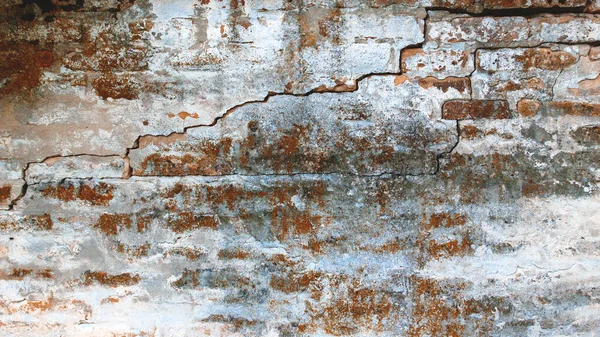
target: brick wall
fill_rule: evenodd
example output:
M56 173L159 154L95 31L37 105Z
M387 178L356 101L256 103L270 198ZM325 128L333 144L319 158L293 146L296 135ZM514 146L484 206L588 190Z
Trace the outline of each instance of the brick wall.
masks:
M0 0L0 335L5 336L523 336L592 335L600 331L600 196L600 2L596 0L197 0Z

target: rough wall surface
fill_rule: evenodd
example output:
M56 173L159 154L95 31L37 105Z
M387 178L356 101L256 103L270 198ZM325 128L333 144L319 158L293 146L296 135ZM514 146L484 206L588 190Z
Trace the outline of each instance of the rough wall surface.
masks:
M600 18L600 0L0 0L0 336L594 336L600 332Z

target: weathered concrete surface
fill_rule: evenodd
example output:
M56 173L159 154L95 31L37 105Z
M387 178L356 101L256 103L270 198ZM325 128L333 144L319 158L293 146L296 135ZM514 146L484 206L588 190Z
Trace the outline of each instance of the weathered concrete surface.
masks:
M520 16L482 16L474 17L466 15L437 11L431 11L429 15L426 34L426 44L433 46L443 46L461 43L482 48L513 47L533 47L543 43L590 43L597 42L600 38L600 16L591 14L565 14L559 15L541 14L528 17Z
M0 160L0 209L8 209L11 205L13 200L14 200L21 194L21 190L25 182L23 179L21 165L18 161L10 160Z
M142 137L138 148L130 152L133 174L158 176L255 174L340 173L367 175L390 173L417 175L435 173L438 156L451 150L458 140L456 124L431 117L440 115L441 102L449 99L470 97L469 81L465 78L438 80L434 78L412 79L405 76L389 76L368 77L361 82L357 91L349 93L331 93L315 94L307 97L275 96L264 103L242 106L214 126L190 129L184 134L174 134L167 137Z
M598 1L394 0L293 1L73 0L4 0L0 4L0 336L593 336L599 332L600 249L600 18Z
M399 72L399 53L403 47L423 42L425 9L414 8L410 10L395 6L377 9L367 7L327 8L299 5L295 7L266 9L260 4L244 5L235 1L224 5L218 1L203 3L171 0L163 2L123 2L119 7L61 8L41 13L38 5L7 6L0 40L5 46L2 57L6 60L1 76L6 82L0 90L5 147L0 148L0 156L38 162L50 156L92 153L102 155L123 155L140 134L165 135L191 125L210 124L229 109L244 102L264 99L269 92L301 93L332 88L343 90L353 86L358 77L372 73Z
M72 178L86 179L97 178L101 179L108 178L127 178L129 175L129 162L120 157L115 156L103 157L84 155L81 156L47 158L43 163L34 163L30 164L26 172L26 180L28 184L36 184L42 182L59 181L63 179Z

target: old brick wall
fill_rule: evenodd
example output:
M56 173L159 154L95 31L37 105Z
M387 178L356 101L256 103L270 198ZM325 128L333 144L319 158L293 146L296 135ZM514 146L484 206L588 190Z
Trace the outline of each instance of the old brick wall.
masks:
M0 336L594 336L600 329L600 0L0 0Z

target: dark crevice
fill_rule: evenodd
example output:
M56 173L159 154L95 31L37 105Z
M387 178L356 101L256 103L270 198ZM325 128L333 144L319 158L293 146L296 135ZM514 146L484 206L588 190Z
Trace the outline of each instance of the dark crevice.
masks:
M32 162L27 163L22 170L22 176L23 184L20 195L16 198L12 200L8 206L8 210L14 210L14 206L25 196L29 186L36 185L38 183L29 184L26 179L27 175L30 165L43 163L50 159L59 158L66 158L87 156L94 157L119 157L127 160L128 158L122 156L117 154L102 155L92 154L74 154L72 155L57 155L49 156L40 161ZM97 179L103 179L101 178L94 178Z
M84 5L84 0L76 0L74 4L57 5L51 0L23 0L20 6L24 7L31 4L35 4L41 9L42 13L46 13L58 10L69 11L76 11L81 9Z
M8 206L8 210L14 210L14 207L17 203L19 201L25 196L28 188L28 185L26 179L25 180L27 170L28 170L31 163L27 163L25 167L22 170L22 175L23 185L21 189L21 191L18 197L12 200Z
M525 44L517 46L505 46L501 47L493 46L486 46L478 47L474 50L492 50L513 49L527 49L545 47L551 48L553 46L562 46L560 45L569 46L589 46L591 47L600 46L600 39L599 41L581 42L542 42L535 44Z
M175 175L171 176L165 175L151 175L135 176L136 179L154 178L158 177L163 178L167 178L178 179L186 177L205 178L239 177L282 177L305 176L332 176L355 177L371 178L376 177L409 177L432 176L436 175L435 171L431 173L411 173L385 172L370 174L361 174L349 172L332 171L330 172L324 172L314 173L304 172L282 173L243 174L239 173L212 175ZM99 179L97 178L89 178L92 179ZM115 179L113 178L105 178L108 179Z
M437 155L437 166L435 171L433 175L438 175L441 169L441 160L446 156L451 155L458 145L459 145L460 141L460 121L456 119L456 128L457 136L456 141L451 148L447 151L445 151Z
M585 6L579 7L566 7L555 6L551 7L535 7L525 8L503 9L486 9L482 11L482 12L472 16L525 16L525 17L538 15L541 14L582 14L585 10Z
M468 15L472 17L484 17L488 16L503 17L517 16L528 17L536 16L542 14L585 14L586 6L570 7L563 7L559 6L545 7L514 8L498 9L490 9L474 10L437 7L424 7L428 11L442 11L454 14L461 14Z
M313 89L304 93L300 93L270 92L261 100L248 101L234 106L221 115L217 117L209 124L200 124L188 126L183 128L183 131L179 132L174 132L164 135L157 135L147 134L138 136L132 147L126 149L126 157L128 157L130 150L139 148L140 139L147 137L168 137L177 134L184 134L191 129L203 127L211 127L216 125L218 121L226 117L237 109L250 104L261 103L267 103L271 97L280 96L284 96L305 97L316 94L336 94L351 93L357 91L359 88L359 83L364 79L375 76L397 76L401 74L388 72L386 73L372 73L360 76L355 80L353 85L347 86L351 89L338 90L332 89Z
M403 73L402 68L402 53L404 50L411 49L422 49L424 44L426 40L427 32L427 25L429 18L429 12L426 12L426 16L423 19L423 37L422 42L414 44L410 44L402 48L399 53L399 73L401 74Z

